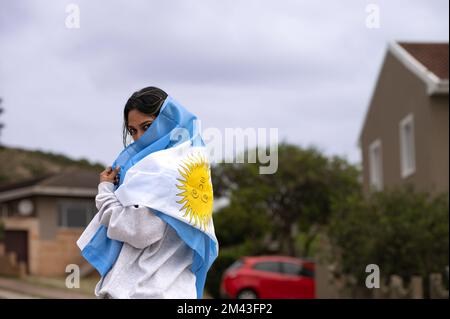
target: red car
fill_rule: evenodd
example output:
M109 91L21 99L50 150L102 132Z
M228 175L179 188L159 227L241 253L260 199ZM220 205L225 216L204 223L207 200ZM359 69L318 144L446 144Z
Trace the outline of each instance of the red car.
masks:
M221 287L221 294L223 298L228 298L249 299L256 298L269 299L273 298L296 299L310 299L315 298L314 262L285 256L259 256L255 257L243 257L232 264L225 272L222 278Z

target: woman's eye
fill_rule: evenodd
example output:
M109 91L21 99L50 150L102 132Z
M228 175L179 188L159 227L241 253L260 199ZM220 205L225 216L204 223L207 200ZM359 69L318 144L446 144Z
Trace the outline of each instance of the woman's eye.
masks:
M146 130L149 128L150 124L147 124L143 127L145 131Z
M137 132L135 130L129 130L130 135L133 135Z

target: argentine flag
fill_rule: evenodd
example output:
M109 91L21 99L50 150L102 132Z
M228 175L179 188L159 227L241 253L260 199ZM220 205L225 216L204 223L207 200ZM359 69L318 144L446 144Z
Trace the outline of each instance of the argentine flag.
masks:
M212 216L213 202L213 193L209 163L205 145L200 134L196 117L188 111L169 95L162 106L159 114L151 125L141 137L122 151L112 166L121 168L119 181L114 193L123 206L140 205L148 207L160 218L175 229L180 238L194 251L192 270L196 277L197 298L202 298L207 272L218 255L218 243L215 234ZM104 277L113 266L119 255L123 243L107 237L107 228L94 218L77 242L84 258Z

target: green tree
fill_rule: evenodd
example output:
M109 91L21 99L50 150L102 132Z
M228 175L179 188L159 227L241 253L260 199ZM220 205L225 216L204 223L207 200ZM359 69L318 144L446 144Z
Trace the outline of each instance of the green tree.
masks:
M337 249L343 273L352 275L362 283L366 275L365 268L368 264L377 264L384 279L393 274L401 275L405 280L409 280L412 275L421 275L425 279L433 272L443 272L448 263L449 251L449 211L448 194L444 194L433 196L425 192L416 192L410 187L405 187L372 194L369 198L365 199L360 195L351 196L342 201L335 203L333 216L330 221L329 233L331 241Z
M206 286L209 293L215 297L219 297L219 283L224 270L235 260L244 255L257 255L269 252L267 242L273 241L281 244L277 253L295 255L309 256L312 244L320 230L321 226L327 223L331 213L332 202L359 190L360 186L358 180L359 172L357 168L339 157L328 158L313 148L303 149L295 145L281 144L278 150L278 171L271 175L260 175L259 170L260 163L226 164L215 165L212 169L212 176L215 197L227 197L230 203L214 214L214 223L220 246L219 255L208 274ZM298 233L302 234L302 247L299 253L296 248Z
M358 190L360 186L358 182L358 169L339 157L328 158L313 148L303 149L295 145L281 144L278 150L278 171L274 174L263 175L259 173L259 164L223 164L213 167L213 178L215 195L229 197L230 205L218 212L214 216L219 239L223 246L237 244L245 239L250 239L254 241L262 240L267 234L280 244L280 252L289 255L296 255L295 242L295 236L299 231L307 233L307 240L304 241L303 254L309 255L310 245L320 230L319 226L327 223L330 215L332 202Z

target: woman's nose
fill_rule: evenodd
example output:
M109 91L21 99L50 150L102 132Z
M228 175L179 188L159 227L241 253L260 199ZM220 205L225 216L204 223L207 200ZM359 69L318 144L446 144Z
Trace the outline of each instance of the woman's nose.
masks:
M134 135L134 141L138 140L141 136L142 136L143 132L139 131Z

